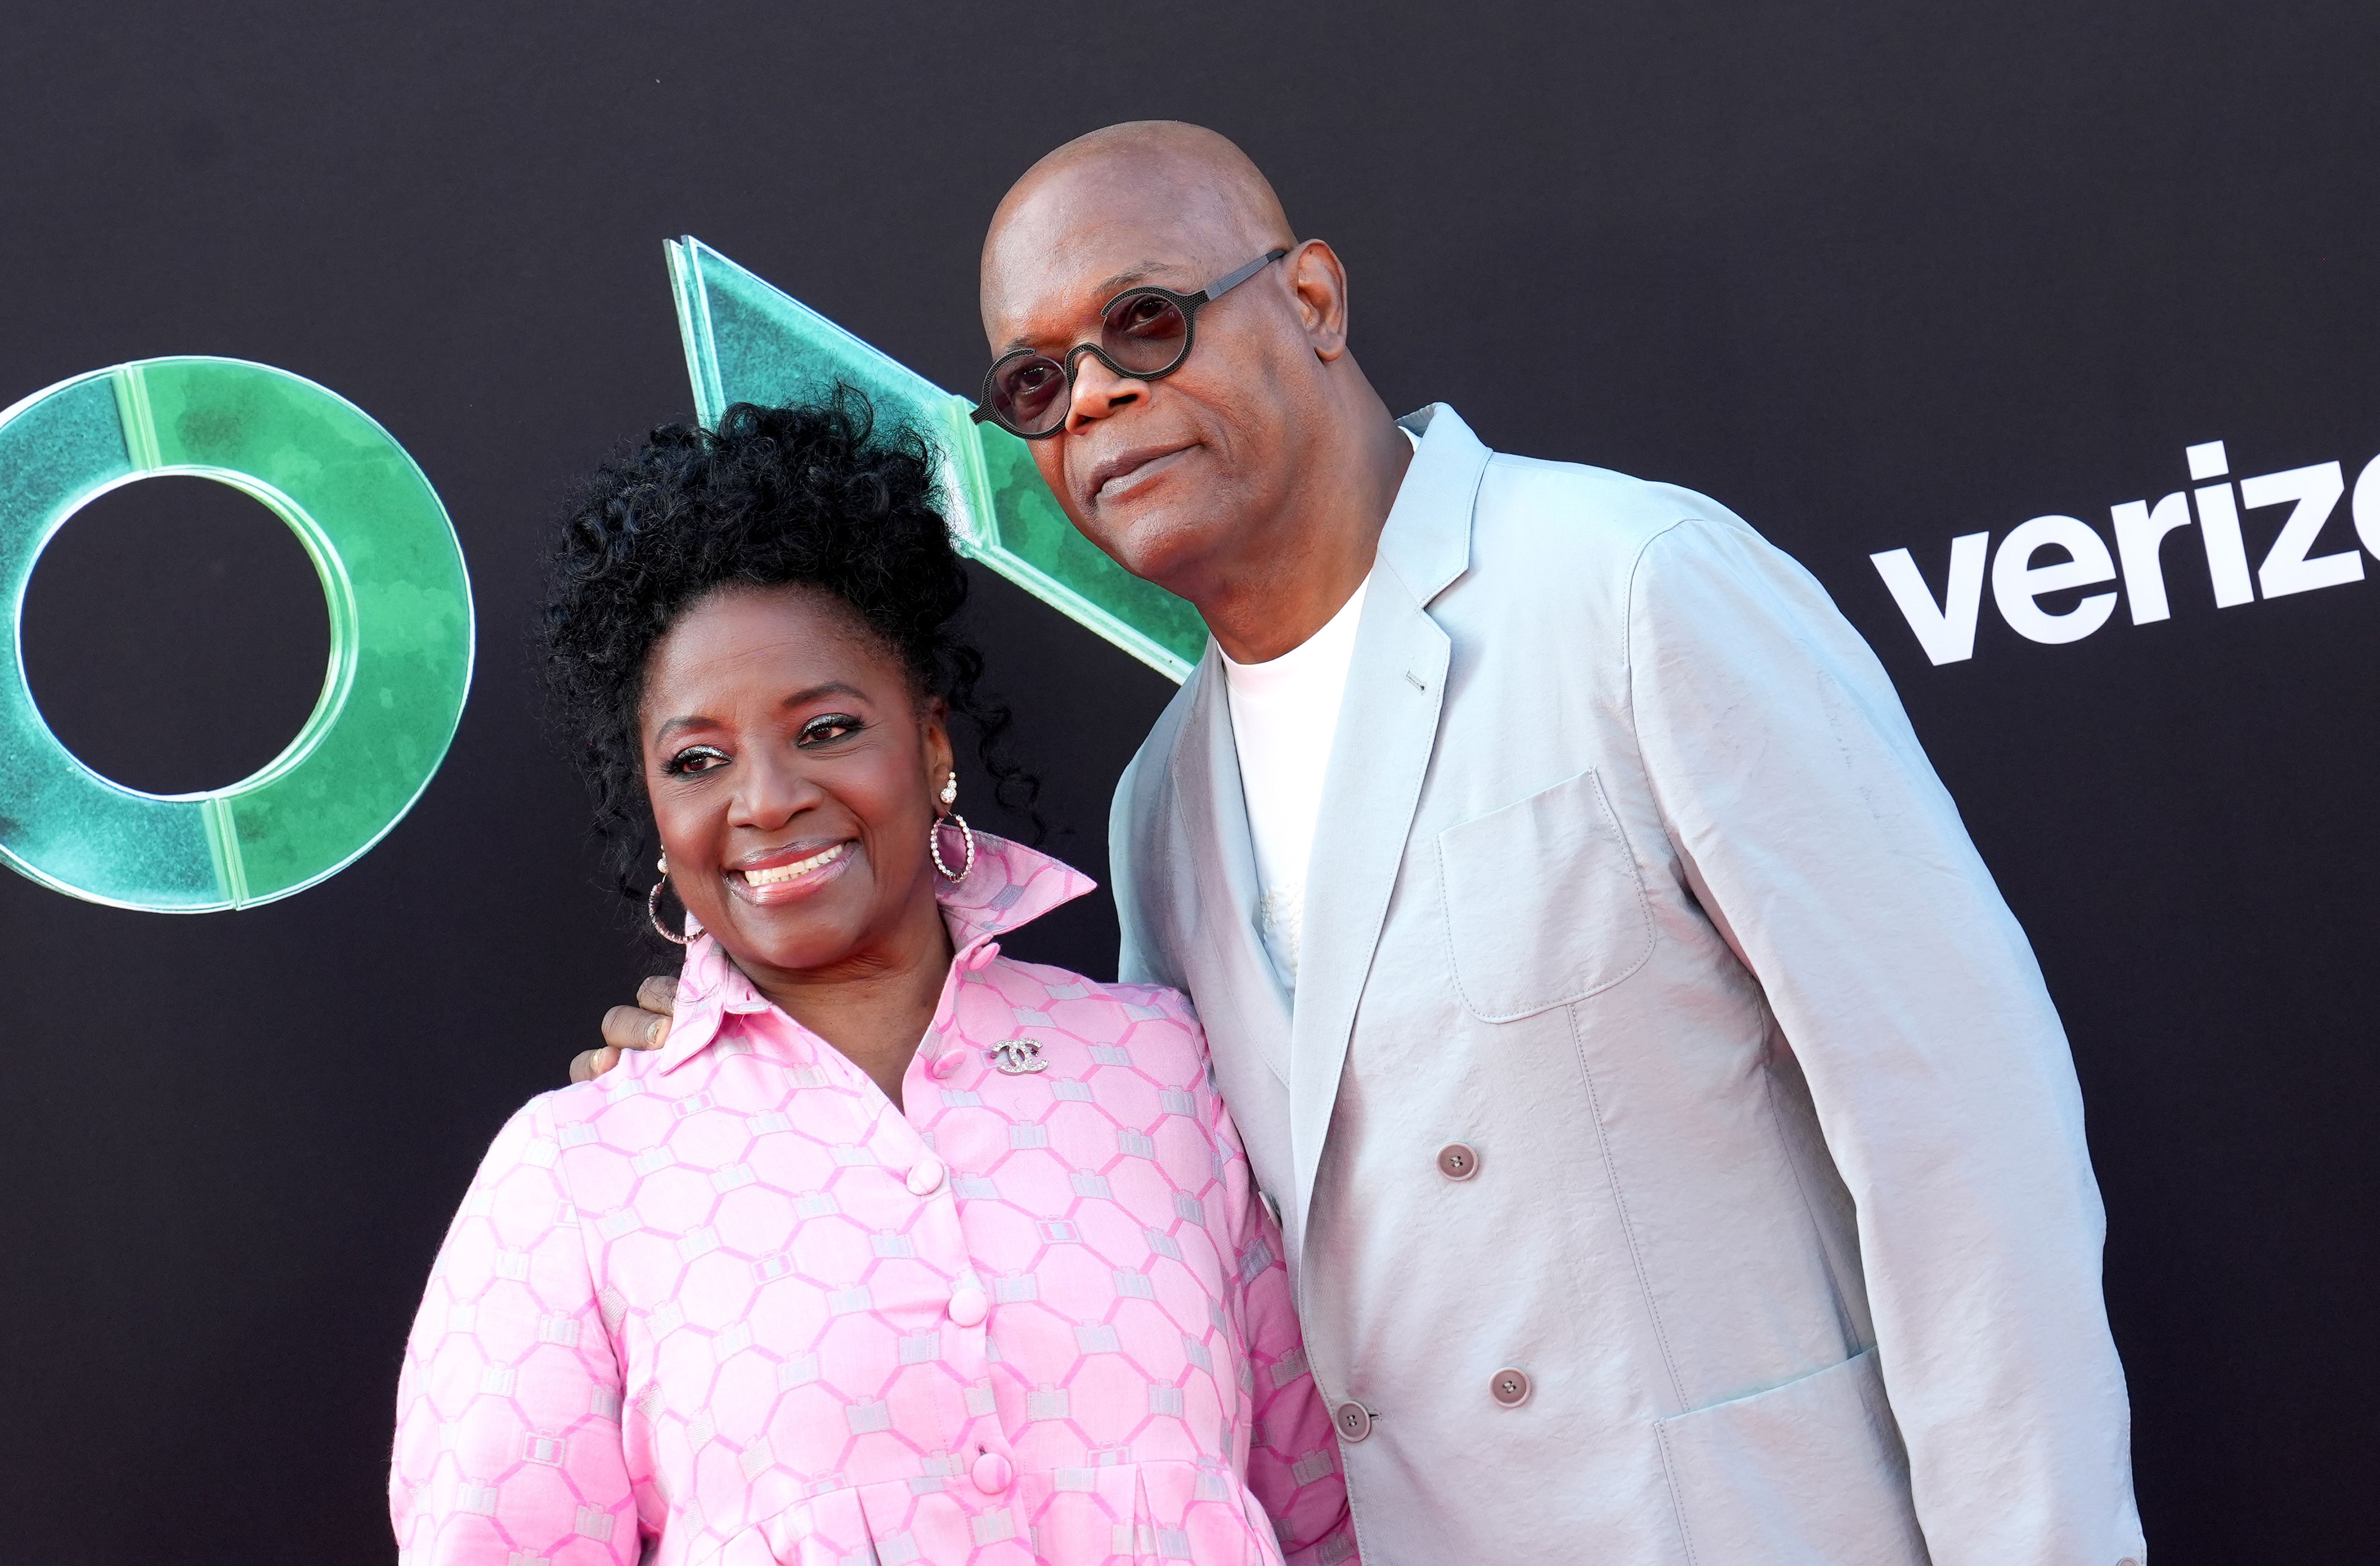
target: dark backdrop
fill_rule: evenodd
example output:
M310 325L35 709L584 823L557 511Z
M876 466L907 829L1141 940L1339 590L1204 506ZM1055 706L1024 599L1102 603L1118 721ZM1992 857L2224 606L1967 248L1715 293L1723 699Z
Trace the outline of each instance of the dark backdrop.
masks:
M616 442L690 407L660 241L691 231L950 387L980 373L973 267L983 222L1009 178L1058 140L1117 117L1176 115L1224 128L1274 175L1300 232L1329 237L1352 266L1357 352L1392 405L1450 400L1494 446L1677 480L1723 498L1813 567L1878 648L2041 958L2072 1034L2111 1222L2107 1295L2134 1392L2139 1497L2163 1562L2367 1560L2375 1402L2374 962L2375 580L2216 613L2192 546L2172 548L2173 620L2054 648L2021 641L1986 605L1973 661L1930 667L1864 556L1907 545L1939 591L1951 537L2061 511L2106 527L2109 504L2183 488L2182 445L2221 438L2242 474L2380 453L2380 147L2371 127L2380 8L2347 4L1754 6L1656 0L1558 6L968 8L909 4L376 7L131 4L10 7L0 35L0 404L85 370L162 353L224 353L287 367L351 396L405 441L450 505L472 569L482 633L475 690L446 766L402 827L352 869L302 896L246 913L179 918L103 910L0 875L1 1526L8 1562L385 1560L384 1469L395 1365L426 1266L479 1152L512 1106L549 1085L651 960L596 881L577 786L540 734L524 636L556 491ZM225 783L276 751L309 707L326 640L319 595L295 543L244 498L186 480L121 492L69 527L41 570L25 635L37 696L68 742L115 776L159 789ZM1041 771L1058 848L1099 872L1107 789L1170 687L989 577L978 623ZM1016 944L1097 973L1112 971L1112 912L1094 907ZM2280 519L2249 514L2252 563Z

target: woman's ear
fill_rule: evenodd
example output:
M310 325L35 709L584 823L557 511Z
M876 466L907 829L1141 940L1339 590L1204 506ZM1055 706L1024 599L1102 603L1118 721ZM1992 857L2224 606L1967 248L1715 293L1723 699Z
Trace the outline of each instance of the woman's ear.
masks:
M946 703L938 696L922 704L919 714L921 747L927 789L938 801L946 782L952 777L954 767L954 751L948 731L948 710Z

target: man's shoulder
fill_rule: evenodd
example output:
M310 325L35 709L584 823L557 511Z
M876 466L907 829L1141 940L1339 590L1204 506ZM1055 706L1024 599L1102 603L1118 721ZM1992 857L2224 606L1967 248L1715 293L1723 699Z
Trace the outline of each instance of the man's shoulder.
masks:
M1711 498L1682 487L1587 465L1498 453L1487 464L1475 513L1475 545L1485 553L1542 559L1549 554L1580 563L1633 558L1654 539L1684 522L1696 521L1752 531L1739 516Z

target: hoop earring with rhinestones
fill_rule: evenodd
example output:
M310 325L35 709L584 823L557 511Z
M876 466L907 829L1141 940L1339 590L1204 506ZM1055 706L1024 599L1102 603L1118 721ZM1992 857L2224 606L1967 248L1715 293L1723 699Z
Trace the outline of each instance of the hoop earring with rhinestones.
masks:
M649 894L648 904L649 919L657 932L665 939L682 946L690 946L690 940L685 935L672 931L662 922L659 904L662 892L668 884L666 856L664 852L657 861L657 868L662 879L655 883Z
M954 883L964 880L971 871L976 859L976 842L970 829L963 817L953 810L946 817L937 818L929 827L929 854L939 872L947 880ZM940 849L940 832L948 822L955 822L963 834L965 855L962 869L953 872L944 861Z

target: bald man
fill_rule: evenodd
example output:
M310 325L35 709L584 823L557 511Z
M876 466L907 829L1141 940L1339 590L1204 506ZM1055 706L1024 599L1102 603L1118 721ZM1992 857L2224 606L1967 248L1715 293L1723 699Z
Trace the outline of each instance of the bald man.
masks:
M2119 1564L2145 1559L2130 1479L2127 1395L2100 1296L2102 1218L2068 1045L2033 956L1919 747L1884 671L1814 577L1705 496L1605 471L1493 454L1442 404L1394 420L1350 353L1347 272L1326 242L1298 238L1265 177L1220 135L1148 122L1102 129L1045 157L1001 202L982 253L982 316L996 362L980 412L1029 437L1043 477L1076 527L1126 568L1194 602L1214 639L1119 784L1111 833L1123 977L1186 989L1209 1032L1217 1074L1284 1223L1314 1375L1331 1400L1365 1557L1376 1566L1593 1560L1682 1566ZM622 1008L606 1037L640 1045L655 1019Z

